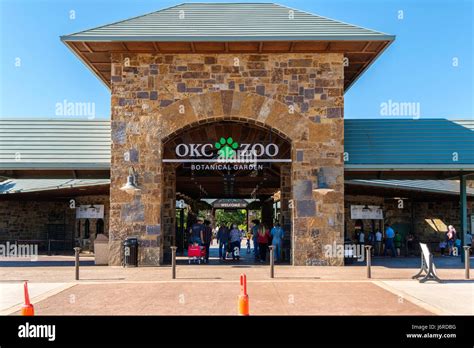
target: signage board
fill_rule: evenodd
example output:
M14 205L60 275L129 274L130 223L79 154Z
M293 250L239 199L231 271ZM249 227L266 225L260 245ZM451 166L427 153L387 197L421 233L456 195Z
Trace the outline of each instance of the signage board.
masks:
M291 158L284 158L280 153L280 146L272 142L260 143L241 143L231 137L222 137L214 142L194 143L180 143L176 145L174 149L173 158L164 158L162 162L189 163L246 163L255 165L259 163L286 162L291 162Z
M104 205L81 205L77 207L76 208L76 219L103 219L104 217Z
M383 210L378 206L371 205L367 206L363 205L351 205L351 219L367 219L382 220L383 218Z

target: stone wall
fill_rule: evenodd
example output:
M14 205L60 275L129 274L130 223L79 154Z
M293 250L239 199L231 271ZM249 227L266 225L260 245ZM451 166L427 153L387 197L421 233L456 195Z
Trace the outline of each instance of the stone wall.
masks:
M72 242L79 232L77 226L77 221L75 217L75 210L70 208L69 201L42 201L20 200L9 200L7 201L0 201L0 240L44 240L48 239L48 225L63 225L65 232L65 239ZM103 204L105 213L104 220L104 233L108 234L109 216L109 196L105 195L87 196L75 197L76 205ZM96 219L90 219L90 236L93 241L96 231ZM81 219L82 233L84 226L84 219Z
M460 220L460 209L458 201L445 200L441 200L434 202L411 202L409 199L404 202L403 207L399 207L399 201L393 200L388 202L382 197L376 197L357 195L347 195L345 198L345 213L346 229L349 236L353 233L355 225L355 221L350 219L350 204L361 205L383 205L384 216L386 221L392 225L403 224L410 225L410 229L420 241L429 242L438 242L444 239L444 234L447 230L447 225L453 225L459 231L461 231ZM474 213L474 200L468 200L468 218ZM364 219L364 226L370 227L370 221ZM471 230L470 221L468 220L468 229Z
M291 178L295 192L292 196L295 210L293 225L295 264L342 264L342 258L326 259L322 252L324 245L342 241L343 231L343 54L221 54L189 54L161 55L112 53L112 143L111 192L110 264L117 265L121 241L127 236L135 235L152 247L140 255L140 264L156 265L161 263L164 245L163 218L164 173L161 158L163 140L186 126L228 119L240 122L252 122L268 127L291 140L292 148ZM137 171L141 192L129 194L119 189L127 180L128 169L132 165Z

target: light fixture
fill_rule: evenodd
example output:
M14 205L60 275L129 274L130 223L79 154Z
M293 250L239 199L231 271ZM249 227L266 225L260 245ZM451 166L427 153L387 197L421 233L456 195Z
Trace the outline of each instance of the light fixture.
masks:
M127 178L127 183L123 186L120 189L129 193L134 193L132 192L140 191L140 189L137 184L136 174L134 168L132 167L130 167L129 172L129 174Z
M367 203L362 209L362 211L368 212L366 211L370 211L372 210L368 207Z

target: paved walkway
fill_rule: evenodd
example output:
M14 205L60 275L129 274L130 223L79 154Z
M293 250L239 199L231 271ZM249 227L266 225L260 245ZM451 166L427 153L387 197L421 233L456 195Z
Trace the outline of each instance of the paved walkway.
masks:
M175 282L102 284L86 284L74 286L35 304L36 313L43 315L210 315L237 315L237 300L239 292L239 283L235 281L228 281L216 283L211 281L191 282ZM265 281L255 282L248 282L251 314L258 315L429 315L433 313L408 301L399 302L397 296L370 282L294 282L290 281L280 282Z
M80 281L74 281L74 267L63 264L70 261L62 257L58 266L42 266L30 267L13 264L9 267L0 267L0 314L17 313L22 302L24 279L29 281L30 294L37 314L43 315L64 314L186 314L232 315L236 313L240 274L246 272L251 304L251 314L272 315L276 314L305 315L405 315L474 314L473 303L473 282L464 280L464 270L460 268L438 268L438 275L447 282L442 284L430 283L422 284L410 279L417 271L409 259L404 267L372 266L372 279L367 280L365 267L354 266L346 267L305 267L278 265L275 270L275 279L270 279L268 265L253 266L242 264L220 265L183 265L177 267L177 280L171 280L171 267L150 267L130 268L99 266L83 266L80 270ZM39 261L52 262L51 258L44 257ZM83 257L82 261L90 261L90 257Z

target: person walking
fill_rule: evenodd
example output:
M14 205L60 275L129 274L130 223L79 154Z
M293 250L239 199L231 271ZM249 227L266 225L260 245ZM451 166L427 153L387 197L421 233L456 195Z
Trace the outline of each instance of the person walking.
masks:
M371 247L371 255L373 256L375 252L375 234L373 230L371 230L368 235L367 242Z
M375 250L376 256L380 256L381 255L382 243L383 235L380 230L376 230L378 231L375 234Z
M233 224L231 229L230 232L230 243L232 255L232 259L235 260L235 259L240 260L240 253L241 237L242 239L241 233L237 226L238 225Z
M258 242L258 233L260 226L260 221L257 219L253 220L252 221L253 225L252 230L253 244L254 248L254 252L255 260L257 261L259 257L259 252L258 247L259 249Z
M394 244L396 251L397 256L400 256L401 253L402 239L401 235L397 232L395 232L394 243Z
M226 260L227 246L228 248L229 238L229 230L226 225L222 223L217 233L217 239L219 251L219 259Z
M203 220L202 218L198 218L196 222L192 225L191 230L191 236L190 240L191 244L196 244L201 245L202 243L202 232L204 229Z
M210 246L213 238L213 234L211 225L211 221L205 220L204 223L204 227L201 233L201 238L203 246L206 248L204 261L208 264L209 260Z
M456 238L457 233L456 232L455 228L451 225L450 226L449 224L447 233L446 235L447 239L447 243L449 254L449 256L453 256L454 254L454 250Z
M247 231L246 236L246 242L247 254L250 254L251 252L251 241L252 235L250 231Z
M266 225L262 224L259 229L258 233L257 240L260 256L260 262L263 263L266 261L267 250L270 237L271 237L268 229Z
M281 251L284 234L284 231L279 222L277 221L272 229L270 233L272 237L272 244L274 252L274 256L275 262L279 262L281 258Z
M360 246L361 244L361 251L364 252L365 238L365 234L364 230L361 230L358 236L358 242Z
M387 254L387 250L390 249L391 251L391 255L392 257L396 257L396 252L394 244L394 241L395 233L393 229L389 224L385 224L385 229L386 227L385 233L385 237L386 237L384 254L382 255L386 256Z

